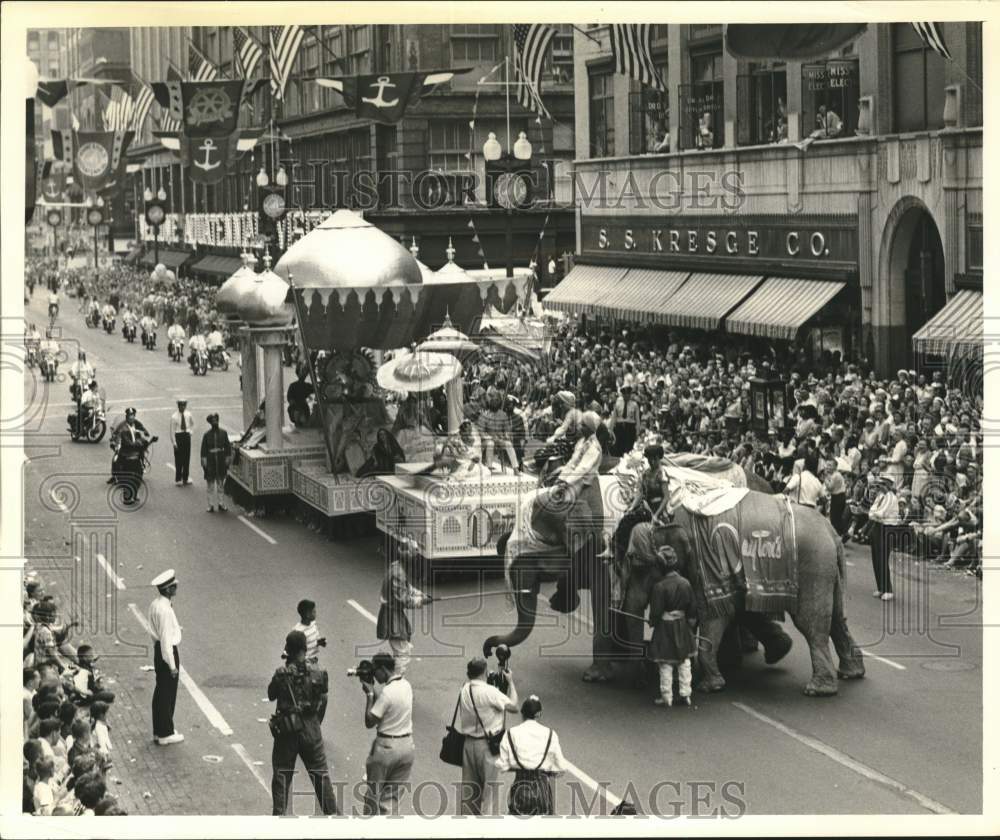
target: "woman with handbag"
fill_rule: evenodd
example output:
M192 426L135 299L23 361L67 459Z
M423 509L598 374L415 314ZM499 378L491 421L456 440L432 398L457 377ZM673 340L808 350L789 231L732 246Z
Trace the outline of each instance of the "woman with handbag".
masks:
M522 723L508 730L502 742L496 763L499 770L516 773L508 797L508 812L512 815L526 816L551 815L555 814L552 777L566 771L566 762L562 753L557 732L537 722L543 707L537 695L532 695L521 705Z

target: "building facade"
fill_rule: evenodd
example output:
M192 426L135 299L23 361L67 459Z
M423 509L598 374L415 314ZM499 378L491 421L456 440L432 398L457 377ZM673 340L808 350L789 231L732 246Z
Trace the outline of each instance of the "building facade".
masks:
M871 360L882 373L915 364L911 338L963 288L982 289L982 31L980 23L940 24L953 60L949 62L923 44L910 24L873 24L847 48L818 62L747 62L726 52L722 25L665 25L656 27L652 48L668 90L662 92L615 73L607 26L588 26L575 34L577 245L577 289L567 285L553 300L593 299L588 289L604 284L606 302L630 295L656 299L650 318L662 324L803 341ZM641 310L619 303L591 304L592 313L625 315ZM791 313L789 298L801 301Z

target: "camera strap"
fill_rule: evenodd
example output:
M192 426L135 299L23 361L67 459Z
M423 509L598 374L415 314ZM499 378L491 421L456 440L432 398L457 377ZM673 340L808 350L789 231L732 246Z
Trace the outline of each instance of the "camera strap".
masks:
M485 736L488 737L492 734L484 728L485 727L481 720L474 698L472 690L472 685L470 682L468 686L469 691L469 695L477 721Z
M301 713L298 705L290 675L286 672L285 676L287 689L292 702L293 710L297 713Z

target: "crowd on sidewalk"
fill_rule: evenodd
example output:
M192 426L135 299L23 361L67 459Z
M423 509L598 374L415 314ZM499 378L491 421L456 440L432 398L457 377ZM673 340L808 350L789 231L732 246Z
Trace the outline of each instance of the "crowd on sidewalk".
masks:
M115 697L96 666L97 658L91 645L82 642L75 644L70 639L77 623L61 619L55 598L46 594L40 580L29 571L25 576L23 626L23 812L41 816L60 815L122 815L126 812L109 789L109 772L113 766L113 747L108 719Z

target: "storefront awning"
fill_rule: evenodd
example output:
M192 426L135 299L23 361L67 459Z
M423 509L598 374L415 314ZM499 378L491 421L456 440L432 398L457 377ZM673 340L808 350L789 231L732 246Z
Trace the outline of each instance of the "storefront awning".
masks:
M727 332L794 341L797 330L845 287L846 283L790 278L768 278L756 292L727 317L725 327Z
M980 291L966 289L958 291L947 304L914 334L912 341L914 351L932 355L946 356L955 351L962 353L981 351L983 343L983 297Z
M547 309L571 313L600 314L600 306L604 298L609 297L613 299L614 295L609 293L615 290L628 271L626 268L609 266L577 265L566 276L542 301L543 305Z
M640 315L642 320L649 320L656 322L666 303L682 285L691 273L684 271L667 271L655 269L632 268L628 271L624 278L611 289L606 289L597 310L603 315L624 320L635 319Z
M210 255L203 257L191 266L190 271L216 276L228 278L242 266L242 260L238 257Z
M676 292L663 303L657 321L665 325L710 330L718 329L723 318L747 296L763 279L761 275L694 273Z
M182 265L193 256L192 252L172 249L160 248L158 255L154 249L149 249L143 256L141 260L142 264L150 267L155 266L157 260L171 270L175 270Z

